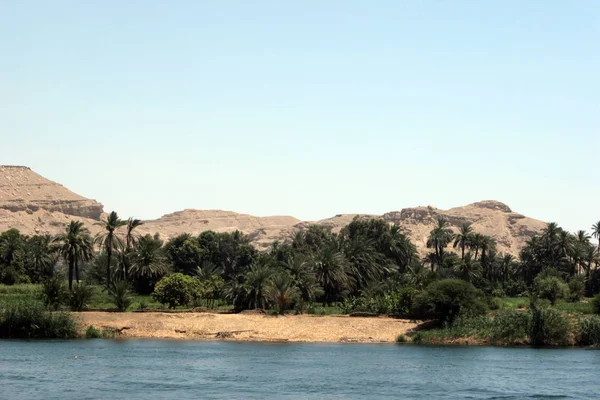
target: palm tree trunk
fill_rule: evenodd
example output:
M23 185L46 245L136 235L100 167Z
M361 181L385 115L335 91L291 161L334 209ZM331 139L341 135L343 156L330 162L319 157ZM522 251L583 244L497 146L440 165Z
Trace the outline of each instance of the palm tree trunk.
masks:
M464 260L465 244L463 243L461 247L462 252L461 256L461 260Z
M109 290L110 286L110 270L111 262L112 250L112 246L107 244L107 261L106 280L106 289Z
M79 262L75 261L75 277L78 284L79 284L80 279L79 272L78 263Z
M68 272L69 288L70 292L72 289L73 275L74 263L72 259L70 259L69 261Z

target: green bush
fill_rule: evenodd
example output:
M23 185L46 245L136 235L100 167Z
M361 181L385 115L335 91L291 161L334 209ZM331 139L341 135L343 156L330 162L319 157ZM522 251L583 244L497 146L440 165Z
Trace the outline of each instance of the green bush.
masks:
M545 277L547 278L541 277L536 278L534 282L534 290L537 296L542 299L546 299L550 301L552 305L555 305L557 300L567 298L569 291L569 287L563 281L556 277Z
M122 312L126 311L129 306L131 305L132 301L129 282L125 281L116 281L112 283L109 293L117 309Z
M74 318L69 313L63 312L50 312L40 303L30 301L13 304L4 304L0 305L0 338L37 339L45 339L60 338L64 339L77 337L77 324Z
M89 304L92 300L95 294L94 288L82 282L73 284L72 290L69 297L69 306L72 311L81 311L87 308Z
M407 337L403 334L401 334L396 337L396 343L406 343L408 341Z
M44 304L49 308L53 310L58 310L68 297L68 291L64 281L60 276L54 275L43 282L42 286L42 290L41 297Z
M485 306L478 298L478 292L473 285L462 280L456 279L444 279L432 283L427 287L425 291L415 297L414 310L414 314L424 318L432 318L445 323L450 324L459 316L467 318L485 313Z
M596 346L600 345L600 317L596 316L592 316L582 320L580 324L580 330L579 335L578 344L586 346L594 345Z
M512 310L506 310L500 312L493 317L490 322L489 333L489 337L492 341L511 342L519 340L525 340L529 333L528 329L530 324L531 314L527 312Z
M531 320L529 328L529 337L532 345L567 345L569 341L570 324L568 319L563 316L560 312L551 308L542 308L534 307L531 311Z
M582 276L573 276L569 281L568 285L569 291L569 299L571 302L575 302L579 301L583 299L585 294L585 278Z
M162 304L167 304L170 308L174 308L178 306L190 305L197 299L202 297L202 284L198 279L181 273L176 273L164 277L156 284L154 292L152 295L153 298Z
M92 325L90 325L86 330L85 334L85 338L89 339L102 338L114 338L115 336L115 331L111 329L103 329L101 332L99 329Z
M100 338L102 337L101 331L96 328L96 327L91 325L86 329L85 336L87 339Z
M397 297L397 301L395 309L395 313L399 315L406 315L410 313L413 308L414 304L415 298L419 293L417 289L413 287L405 287L398 288Z
M594 314L596 314L600 315L600 294L598 294L592 298L592 306Z
M423 341L423 334L420 332L416 332L412 337L412 343L419 344L421 344Z

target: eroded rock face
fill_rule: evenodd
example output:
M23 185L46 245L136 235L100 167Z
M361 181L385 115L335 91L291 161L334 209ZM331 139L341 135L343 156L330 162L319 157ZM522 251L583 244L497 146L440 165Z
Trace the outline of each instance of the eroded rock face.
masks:
M506 205L497 201L485 200L461 207L443 210L431 206L407 208L378 216L373 215L344 214L318 221L303 222L291 216L260 217L221 210L198 210L188 209L168 214L158 219L145 221L138 231L142 234L159 233L164 240L185 232L196 235L203 231L230 232L238 230L248 235L258 249L266 249L276 241L282 242L289 239L296 233L307 228L310 224L319 224L338 232L355 218L379 218L399 226L415 244L422 255L427 253L426 243L429 233L437 223L438 218L446 218L455 232L463 223L470 223L475 231L496 238L498 252L517 255L526 241L545 227L545 223L514 212ZM103 205L74 193L64 187L37 174L26 167L0 166L0 232L15 227L25 234L60 233L71 219L82 220L94 235L100 228L95 224L103 215Z
M57 183L49 180L37 174L27 167L17 166L0 166L0 209L12 212L25 212L31 214L40 210L52 212L59 212L63 214L90 219L98 220L103 212L102 204L78 195L74 193Z

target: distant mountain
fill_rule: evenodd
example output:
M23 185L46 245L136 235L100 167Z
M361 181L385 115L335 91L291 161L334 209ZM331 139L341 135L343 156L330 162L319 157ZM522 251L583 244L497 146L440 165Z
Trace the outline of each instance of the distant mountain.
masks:
M227 232L239 230L249 235L254 245L261 249L267 248L276 240L282 242L311 224L325 225L337 233L354 218L379 218L399 226L412 240L423 255L426 251L427 236L439 217L447 219L455 231L464 223L471 223L474 231L494 237L497 241L497 248L499 252L517 255L527 240L545 227L545 223L514 212L506 205L500 202L488 200L446 210L441 210L431 206L410 208L390 212L380 216L374 215L345 214L318 221L302 221L290 216L259 217L222 210L200 210L188 209L165 215L158 219L146 221L139 229L140 233L159 233L164 238L169 238L185 232L195 234L208 230ZM81 219L94 234L100 229L93 224L100 220L104 213L102 204L74 193L64 187L37 174L27 167L11 166L0 166L0 232L14 227L27 234L42 233L56 234L72 219Z

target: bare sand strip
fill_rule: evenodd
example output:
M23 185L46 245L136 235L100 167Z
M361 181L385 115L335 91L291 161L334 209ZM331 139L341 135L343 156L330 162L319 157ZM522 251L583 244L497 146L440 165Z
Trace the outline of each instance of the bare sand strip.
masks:
M143 338L161 338L211 340L314 342L394 342L398 334L404 334L418 325L413 321L383 317L372 318L364 317L299 315L273 316L250 314L177 313L162 313L158 312L136 313L84 312L78 314L85 326L93 325L98 328L119 329L122 337Z

